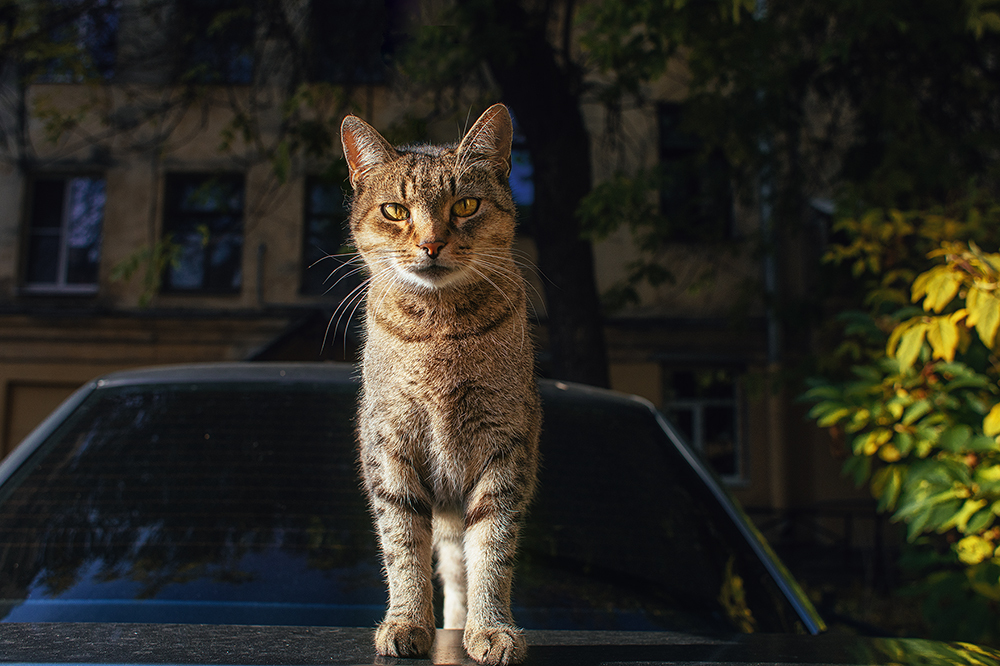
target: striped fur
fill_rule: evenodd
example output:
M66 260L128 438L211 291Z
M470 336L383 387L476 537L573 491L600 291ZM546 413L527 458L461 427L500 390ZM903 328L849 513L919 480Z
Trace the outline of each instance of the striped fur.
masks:
M496 105L485 112L458 146L393 148L369 125L350 115L342 125L342 138L355 190L351 218L352 238L371 275L367 289L363 387L358 426L362 473L380 541L389 589L389 609L374 638L378 654L390 656L426 655L433 641L432 550L443 586L445 628L464 628L464 646L476 661L489 665L521 662L527 647L510 614L510 590L519 526L535 486L540 409L533 376L533 349L527 325L525 284L511 256L516 215L507 178L510 168L511 121L505 106ZM479 200L476 212L461 218L452 206L468 198ZM384 204L397 204L410 213L404 221L388 216Z

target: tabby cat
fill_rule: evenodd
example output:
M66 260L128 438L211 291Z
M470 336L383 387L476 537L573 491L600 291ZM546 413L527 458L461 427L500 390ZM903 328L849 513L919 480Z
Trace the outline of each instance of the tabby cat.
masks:
M435 635L432 602L432 549L444 590L444 628L464 628L463 643L470 657L483 664L518 663L526 653L526 641L510 615L511 580L520 523L535 487L541 414L534 378L533 349L527 325L525 284L511 256L516 216L510 188L512 124L507 108L498 103L486 111L456 146L393 147L367 123L351 115L342 122L342 140L354 191L350 224L353 241L368 269L363 385L358 426L362 474L378 533L389 589L389 608L375 635L375 650L384 656L414 656L428 653Z

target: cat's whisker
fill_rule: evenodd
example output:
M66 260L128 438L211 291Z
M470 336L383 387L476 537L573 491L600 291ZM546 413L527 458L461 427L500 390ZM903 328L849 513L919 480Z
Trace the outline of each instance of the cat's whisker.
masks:
M362 300L366 292L365 290L372 278L368 278L355 287L345 298L340 301L331 315L327 325L321 349L325 349L330 332L332 327L334 334L339 330L341 316L337 317L338 313L343 309L344 313L355 300ZM332 325L336 317L336 326ZM345 356L346 354L346 338L345 340ZM347 330L345 327L345 339Z
M489 262L489 264L505 274L505 277L518 285L525 283L531 290L540 303L545 303L544 297L538 289L530 280L526 280L520 273L510 273L510 270L500 265ZM498 255L494 255L484 252L478 252L475 256L480 257L484 256L491 259L502 260L507 258ZM521 266L523 265L515 260L516 265Z
M365 267L362 265L348 272L340 277L325 290L323 294L327 294L335 288L339 283L345 279L364 271ZM335 275L337 271L333 271L324 281L324 283Z

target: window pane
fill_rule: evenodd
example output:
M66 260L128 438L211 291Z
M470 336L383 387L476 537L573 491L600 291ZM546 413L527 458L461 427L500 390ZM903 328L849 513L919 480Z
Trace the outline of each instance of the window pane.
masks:
M357 477L353 426L356 391L352 385L326 390L248 385L241 390L169 386L150 390L114 389L97 392L51 441L48 453L0 505L0 551L8 571L1 613L9 621L58 608L60 600L91 611L92 618L140 621L218 621L293 624L373 625L384 611L385 589L370 517Z
M69 181L66 235L67 263L66 281L70 284L93 284L97 282L104 208L105 202L105 183L104 179L82 178L75 178Z
M62 225L63 208L66 184L64 179L38 179L34 184L32 207L32 221L31 225L33 229L60 229Z
M242 267L244 176L235 174L213 175L191 174L172 174L167 178L164 230L181 248L178 264L168 269L165 281L165 290L196 291L207 293L236 293L241 289Z
M725 476L731 476L739 473L739 466L737 442L737 422L735 405L730 406L709 406L704 409L704 439L702 449L704 457L708 461L718 474Z
M301 293L314 295L326 293L338 278L350 271L344 265L342 258L331 256L338 254L345 241L344 227L346 215L342 191L339 184L326 182L316 179L310 179L307 184L305 219L305 232L303 243Z
M382 57L383 44L387 20L384 3L367 0L314 0L311 4L311 40L313 47L309 60L312 70L310 74L313 80L335 83L379 83L385 79L385 68Z
M664 104L659 107L658 114L660 163L664 181L660 194L661 211L670 226L670 234L673 240L680 242L707 242L724 240L733 237L732 196L729 165L720 151L708 154L703 150L700 138L687 132L682 126L683 108L675 104Z
M30 239L28 249L26 282L30 284L56 284L58 280L58 267L60 238L56 235L35 235Z
M25 278L28 284L44 284L53 286L78 285L95 285L98 280L105 196L105 179L92 177L69 178L38 178L33 184L31 227Z
M179 0L177 13L179 23L182 54L178 75L183 81L201 83L223 83L244 84L252 82L254 60L253 47L255 25L253 5L239 0Z

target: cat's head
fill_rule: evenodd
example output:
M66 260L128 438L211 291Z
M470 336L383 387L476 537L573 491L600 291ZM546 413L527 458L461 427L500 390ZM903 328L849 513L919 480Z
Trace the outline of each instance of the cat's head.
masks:
M458 145L393 148L374 128L355 116L347 116L342 123L342 141L354 191L350 226L355 245L376 278L390 277L418 289L442 289L460 285L482 277L505 256L514 236L515 212L509 182L512 124L507 108L497 103L481 116Z

